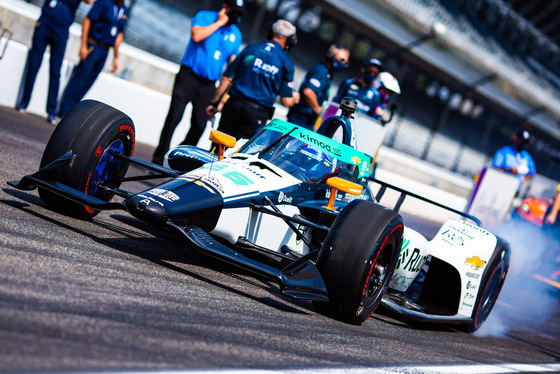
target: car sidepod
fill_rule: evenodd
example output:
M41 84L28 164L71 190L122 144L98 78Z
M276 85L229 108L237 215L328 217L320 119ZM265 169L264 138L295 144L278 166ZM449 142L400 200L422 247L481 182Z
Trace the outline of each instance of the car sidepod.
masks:
M429 270L426 281L428 286L440 290L440 301L447 304L456 311L457 316L468 317L472 316L478 293L484 291L481 287L483 276L492 257L498 241L496 236L484 229L459 219L449 219L440 229L436 236L429 243L429 253L432 257L430 265L434 271ZM436 275L436 266L447 275L444 279L439 279L441 275ZM434 294L439 293L430 291Z
M405 292L416 278L428 258L428 242L426 238L416 231L408 227L404 227L404 232L402 245L394 274L389 285L389 289L401 292Z

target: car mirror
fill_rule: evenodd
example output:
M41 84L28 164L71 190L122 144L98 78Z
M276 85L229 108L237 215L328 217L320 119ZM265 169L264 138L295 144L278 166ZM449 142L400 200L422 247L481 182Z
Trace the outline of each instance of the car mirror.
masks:
M327 206L324 206L325 208L330 210L334 210L334 203L337 189L353 195L360 195L363 189L363 186L353 182L337 177L330 177L326 182L327 185L331 186L331 190Z
M224 147L233 148L236 143L236 138L233 137L227 134L217 130L212 130L210 134L209 139L213 142L219 144L219 152L218 159L222 161L223 157Z

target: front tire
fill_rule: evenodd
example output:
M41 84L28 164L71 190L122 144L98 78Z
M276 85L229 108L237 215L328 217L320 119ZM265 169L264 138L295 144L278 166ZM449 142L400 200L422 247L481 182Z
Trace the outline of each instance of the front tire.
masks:
M111 150L132 157L135 143L135 128L133 122L127 115L112 107L103 103L91 100L86 100L79 103L66 115L62 119L51 136L43 154L40 167L44 167L62 155L71 150L73 155L69 164L61 168L52 178L63 184L105 201L109 201L114 194L98 187L98 182L124 177L128 168L128 163L117 159L107 151ZM86 220L95 216L100 212L39 187L39 195L46 204L53 209L67 215ZM111 183L111 187L119 187L120 183Z
M497 300L505 280L509 267L511 250L506 242L498 237L498 242L487 267L484 272L481 282L479 286L480 291L477 296L472 315L472 322L461 326L465 332L472 333L479 329L489 315Z
M319 311L349 323L360 325L372 314L380 303L394 272L401 249L404 228L401 215L380 205L361 200L355 200L344 208L333 224L321 248L317 262L317 266L325 282L329 296L329 303L314 302Z

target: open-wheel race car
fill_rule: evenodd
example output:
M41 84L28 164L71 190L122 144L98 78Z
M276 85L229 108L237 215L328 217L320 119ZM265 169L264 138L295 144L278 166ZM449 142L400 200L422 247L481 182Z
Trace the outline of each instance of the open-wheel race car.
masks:
M163 167L133 157L136 127L127 115L103 103L90 100L80 103L64 117L54 131L44 151L39 170L9 185L24 190L38 188L39 196L52 209L80 219L90 219L103 210L124 210L140 220L175 230L188 246L278 282L282 293L298 299L310 300L321 313L354 324L362 324L380 305L402 317L421 321L455 324L469 333L477 330L488 316L498 297L508 271L510 252L508 244L480 226L476 218L370 177L371 156L349 146L351 109L345 108L342 115L330 117L316 133L276 118L265 126L251 139L224 158L223 149L235 147L236 140L223 133L213 131L210 139L221 147L217 155L195 147L181 146L169 152ZM433 239L428 240L418 232L404 225L398 210L407 195L421 199L458 215L446 221ZM133 193L121 188L122 183L162 177L163 183L139 193ZM401 194L393 210L378 203L388 188ZM151 171L144 176L126 176L130 163ZM344 131L343 144L330 137L338 125ZM371 186L373 182L381 186L374 196ZM423 273L420 292L417 275Z

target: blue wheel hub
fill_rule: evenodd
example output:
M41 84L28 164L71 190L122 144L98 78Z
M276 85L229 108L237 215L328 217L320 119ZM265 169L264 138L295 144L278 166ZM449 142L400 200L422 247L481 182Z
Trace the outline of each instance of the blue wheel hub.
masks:
M98 189L98 184L103 181L112 180L117 178L121 167L122 161L109 153L109 150L120 154L124 154L125 146L121 139L116 139L104 150L94 171L91 181L91 186L90 195L96 196L104 191Z

